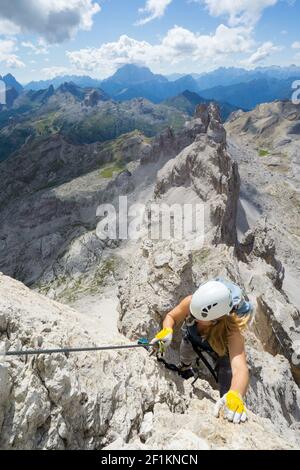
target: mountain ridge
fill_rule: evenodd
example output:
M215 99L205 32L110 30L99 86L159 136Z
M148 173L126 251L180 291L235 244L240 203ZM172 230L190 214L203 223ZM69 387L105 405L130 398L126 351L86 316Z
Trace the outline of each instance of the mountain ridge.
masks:
M190 90L185 90L184 92L174 97L171 97L162 103L177 109L186 113L191 116L193 115L197 106L201 103L207 103L214 102L214 100L210 100L205 98L194 92L188 91ZM222 122L225 122L231 114L241 108L236 107L225 102L220 101L217 103L220 109Z
M192 76L197 82L200 88L204 89L211 88L220 85L229 85L251 81L257 78L270 77L282 79L294 76L300 76L300 67L295 65L281 67L283 66L257 67L250 70L240 67L220 67L210 72L194 73L176 73L169 75L156 74L152 73L150 69L146 67L142 67L151 72L152 76L161 77L161 80L175 81L188 75ZM118 71L110 77L103 79L92 78L88 76L70 75L58 76L48 80L32 81L24 85L25 90L31 88L36 89L46 88L52 83L55 88L64 82L72 81L80 86L101 86L102 82L110 79L116 75ZM132 70L138 70L140 67L133 64L128 64L118 69L119 70L128 66L132 67ZM149 72L147 72L149 77Z
M225 86L218 86L214 88L203 90L201 93L204 98L227 102L236 107L246 110L253 110L257 105L278 100L290 99L293 93L292 84L298 77L292 77L287 79L267 78L259 78L245 83L241 83Z
M256 105L278 99L285 99L291 95L290 91L292 82L300 77L300 67L295 66L283 67L276 66L270 67L259 67L250 70L232 67L221 67L211 72L199 74L174 74L169 79L162 75L153 73L148 67L143 67L132 64L126 64L118 69L113 75L103 80L92 79L88 76L64 76L45 81L31 82L24 87L25 92L31 88L36 91L43 89L48 89L51 84L56 89L67 83L73 83L80 88L93 88L102 90L116 101L125 101L136 98L145 98L155 103L159 103L181 94L186 90L197 93L205 99L220 101L232 106L247 110L253 109ZM18 94L22 93L21 84L15 86L16 93L12 93L9 103L10 107ZM10 75L9 81L13 90L14 77Z
M193 378L186 381L160 364L143 349L132 351L105 351L98 353L39 355L32 361L6 355L0 365L0 447L7 449L189 449L299 449L300 390L300 366L293 363L299 336L299 311L289 300L284 289L284 267L277 257L276 247L266 220L260 220L237 239L237 225L241 180L238 164L215 104L201 104L193 117L176 133L168 126L153 139L146 138L142 133L133 132L111 142L79 145L70 144L60 133L27 140L17 156L1 163L3 182L0 188L0 250L1 270L6 274L0 274L0 340L5 350L70 347L134 344L143 335L150 339L158 332L167 312L209 278L224 276L239 284L257 311L245 336L250 381L245 401L248 409L248 422L239 426L213 415L214 402L219 398L218 388L201 365L197 366L198 380L192 384ZM100 239L98 235L99 205L110 204L119 212L118 199L125 194L128 199L128 206L139 203L149 208L154 202L164 207L176 204L202 204L206 218L204 242L201 226L196 225L184 238L148 236L157 227L155 218L143 218L140 237L133 240ZM252 134L253 125L261 133L259 145L267 138L270 126L276 134L276 124L266 105L251 115L236 111L229 122L232 132ZM67 84L67 90L57 91L49 99L55 110L62 104L64 119L71 110L71 125L83 116L86 121L94 109L77 100ZM159 107L145 100L138 99L124 103L100 102L96 107L120 110L121 116L136 110L161 124ZM299 114L290 106L275 104L279 114L281 105L288 137L297 129ZM177 363L180 335L174 329L174 340L166 353ZM262 172L261 190L274 192L274 187ZM235 149L242 160L249 160L251 156L246 147ZM275 165L279 158L274 154L270 162L264 152L261 165ZM296 200L282 197L282 191L275 204L296 204ZM243 169L243 185L248 184L247 169ZM191 213L183 211L183 227ZM74 136L77 127L70 127L70 137ZM38 119L39 130L47 125ZM283 164L287 157L283 151ZM287 184L281 190L287 192Z

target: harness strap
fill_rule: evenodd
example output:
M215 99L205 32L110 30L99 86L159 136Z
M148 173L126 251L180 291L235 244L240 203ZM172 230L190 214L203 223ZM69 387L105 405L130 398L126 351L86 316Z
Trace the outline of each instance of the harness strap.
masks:
M174 364L167 363L162 357L158 356L156 356L158 362L162 363L165 367L165 368L174 372L178 373L179 376L185 380L187 380L190 378L194 377L194 381L192 382L192 386L199 379L199 375L200 374L196 373L195 369L182 370L182 369L178 367Z
M170 370L174 372L176 372L180 375L181 370L174 364L167 363L164 358L157 356L156 357L158 362L163 363L166 368L166 369Z
M206 358L205 358L200 349L193 345L193 347L195 351L198 355L198 361L199 359L201 360L212 375L217 383L218 383L218 376L215 370L210 364Z
M186 337L191 344L194 350L198 356L198 360L200 359L204 364L211 374L217 383L218 383L218 375L215 370L208 361L203 354L203 352L205 352L211 356L211 354L209 350L205 348L201 348L201 346L200 345L195 343L191 334L187 328L187 333Z
M218 376L216 372L204 356L203 357L202 351L199 346L197 346L191 341L191 337L189 339L194 349L198 356L198 360L197 361L201 360L205 365L214 378L217 383L218 383ZM166 368L167 369L177 373L184 378L182 370L174 364L169 363L160 355L156 354L156 358L158 362L162 363ZM138 342L139 345L143 345L147 350L149 346L148 340L143 338L141 338ZM199 376L198 375L195 379L194 383L198 380ZM151 354L154 354L154 349L153 349Z

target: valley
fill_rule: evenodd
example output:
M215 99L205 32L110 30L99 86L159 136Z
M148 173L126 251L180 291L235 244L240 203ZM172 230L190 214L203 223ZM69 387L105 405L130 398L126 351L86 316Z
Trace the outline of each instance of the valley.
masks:
M3 355L0 364L0 447L4 449L85 449L89 450L220 449L299 449L300 397L300 368L297 360L300 332L300 302L298 285L300 266L299 108L283 96L281 101L269 93L270 102L257 105L244 99L245 107L226 101L230 94L202 97L200 88L210 83L218 88L218 74L223 74L225 88L239 86L243 77L242 91L257 78L255 74L273 74L269 81L291 80L288 70L222 70L198 77L180 77L173 81L144 67L126 66L101 83L88 77L42 82L18 90L16 99L0 111L0 346L4 352L16 349L76 347L107 345L134 345L140 337L154 338L166 314L207 279L223 276L240 285L255 308L255 314L245 336L250 383L246 399L249 421L239 426L213 416L213 406L218 398L217 386L203 367L195 385L168 370L144 349L90 353L41 355L27 360ZM101 239L97 236L98 206L108 204L118 207L119 196L126 196L129 204L142 204L147 212L153 203L164 205L202 204L204 215L204 238L201 227L194 227L184 239L150 238L149 231L157 222L143 219L138 240ZM178 326L166 358L177 363L181 332Z

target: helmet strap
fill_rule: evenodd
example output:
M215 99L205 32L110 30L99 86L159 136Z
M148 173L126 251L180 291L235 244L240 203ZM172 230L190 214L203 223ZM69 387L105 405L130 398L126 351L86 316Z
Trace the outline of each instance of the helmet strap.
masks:
M197 321L195 317L194 318L192 314L191 314L187 317L186 321L186 325L189 326L193 326L195 325Z

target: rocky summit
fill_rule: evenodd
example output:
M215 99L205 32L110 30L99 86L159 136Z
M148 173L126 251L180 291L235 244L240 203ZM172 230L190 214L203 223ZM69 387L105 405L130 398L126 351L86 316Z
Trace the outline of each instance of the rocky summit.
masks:
M160 449L175 450L242 449L300 449L300 368L299 357L300 315L297 289L293 288L299 263L299 192L297 162L299 110L285 101L260 106L252 112L234 112L224 129L217 104L200 104L194 116L176 128L166 126L162 132L146 135L142 129L114 135L110 141L78 142L62 133L31 137L9 158L0 164L2 181L0 191L0 300L0 448L5 449ZM108 345L134 345L142 335L150 339L159 330L165 314L207 279L222 275L244 287L255 308L255 315L245 335L251 385L246 397L250 420L239 426L213 416L213 408L219 396L216 386L204 369L195 384L168 370L143 348L16 357L6 354L14 350L72 348ZM116 204L124 194L130 203L144 204L149 212L153 204L199 204L203 209L204 227L195 227L183 240L175 237L166 240L149 236L156 220L143 219L138 240L100 240L97 231L97 207L104 203ZM131 104L153 124L160 119L158 111L143 100ZM92 109L118 107L90 93L83 98ZM176 331L168 356L177 361L180 332ZM72 97L72 106L77 109L77 100ZM164 111L165 123L171 117Z

